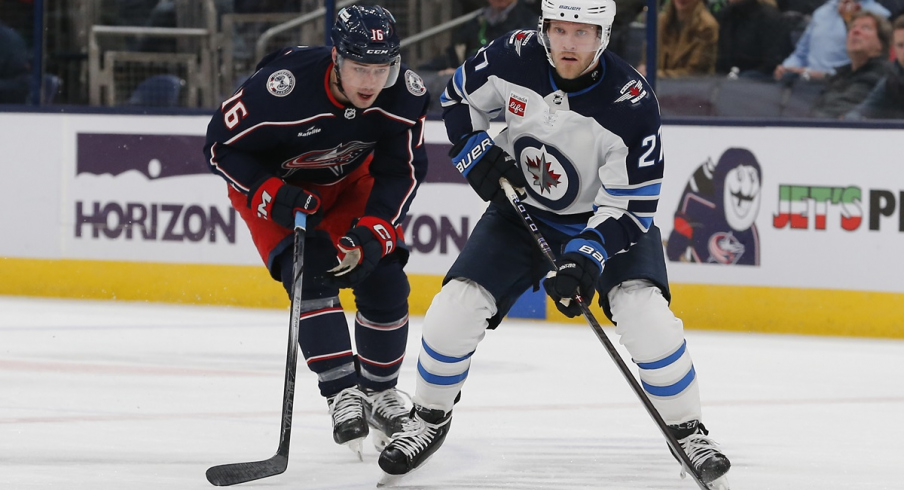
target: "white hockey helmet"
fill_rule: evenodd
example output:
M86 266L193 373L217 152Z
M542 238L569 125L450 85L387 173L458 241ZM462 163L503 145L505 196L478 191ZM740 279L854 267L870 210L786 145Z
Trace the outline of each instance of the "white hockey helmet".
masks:
M550 64L555 67L554 61L550 52L550 42L546 33L549 21L556 20L596 25L600 27L599 45L590 66L594 65L608 45L616 12L616 4L614 0L542 0L541 13L538 28L539 40L544 47Z

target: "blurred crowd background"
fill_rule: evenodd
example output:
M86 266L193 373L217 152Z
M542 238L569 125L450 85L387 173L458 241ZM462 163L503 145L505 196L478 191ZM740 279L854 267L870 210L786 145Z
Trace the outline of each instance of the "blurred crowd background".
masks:
M0 0L0 104L213 108L248 77L260 57L285 45L324 45L325 1L309 0ZM904 0L664 0L658 8L655 87L664 116L780 118L813 118L843 120L891 120L904 118ZM334 12L351 3L383 5L395 15L403 42L403 61L423 76L434 97L430 111L439 114L438 97L455 67L486 43L513 29L536 29L541 0L337 0L329 5ZM608 48L647 74L647 0L615 0L618 12Z

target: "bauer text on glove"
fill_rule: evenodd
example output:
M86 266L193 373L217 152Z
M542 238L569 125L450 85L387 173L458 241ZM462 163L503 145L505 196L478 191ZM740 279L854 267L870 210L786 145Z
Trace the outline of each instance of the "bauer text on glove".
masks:
M465 136L451 149L449 153L456 168L465 178L483 201L496 201L500 203L506 202L506 197L499 184L499 179L504 176L515 188L522 188L527 185L523 174L514 161L501 147L497 146L485 131L478 131Z
M580 307L572 299L577 293L581 296L585 304L589 304L595 293L595 285L602 271L603 264L606 259L606 253L602 246L594 240L583 238L579 236L569 241L562 256L556 262L556 269L543 281L543 285L548 295L552 298L557 309L569 318L575 317L581 314Z

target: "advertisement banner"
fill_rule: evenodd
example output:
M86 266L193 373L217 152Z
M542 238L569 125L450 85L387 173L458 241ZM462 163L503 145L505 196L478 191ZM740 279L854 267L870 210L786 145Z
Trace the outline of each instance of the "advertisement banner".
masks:
M897 314L904 283L899 278L904 267L904 174L897 166L901 156L893 142L901 139L901 130L885 129L665 125L662 131L666 169L655 223L661 228L672 290L677 291L676 312L695 326L791 331L824 331L823 324L845 334L859 319L868 318L874 335L901 336ZM202 151L208 116L182 116L0 113L0 144L7 151L0 173L7 190L0 194L0 228L7 232L0 242L0 271L7 281L0 293L153 299L154 288L169 288L163 299L240 304L249 293L259 295L253 305L283 304L285 296L264 271L246 228L226 198L226 182L209 172ZM428 121L424 133L430 168L404 223L405 239L412 253L407 269L413 280L412 314L422 313L486 207L449 162L447 137L441 121ZM556 317L541 290L531 296L530 317ZM754 305L769 301L769 311L758 311ZM738 317L739 306L750 310ZM733 316L732 327L723 320Z
M863 129L666 126L663 131L666 155L666 171L656 222L663 231L672 282L895 292L904 292L904 281L900 280L904 262L900 252L904 247L904 173L895 165L901 158L889 143L902 136L900 130Z

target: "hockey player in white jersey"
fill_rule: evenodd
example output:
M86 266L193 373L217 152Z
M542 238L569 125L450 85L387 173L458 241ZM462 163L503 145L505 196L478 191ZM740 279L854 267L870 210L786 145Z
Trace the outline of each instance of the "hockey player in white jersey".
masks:
M660 233L653 222L662 183L664 164L658 103L649 85L628 63L605 50L616 10L614 0L543 0L538 31L517 31L495 40L458 68L442 97L443 117L451 143L452 162L484 201L491 201L425 315L411 430L397 434L379 456L385 484L421 466L441 446L450 429L452 410L467 376L472 355L488 329L496 327L522 292L541 283L560 311L570 317L581 315L578 305L568 301L577 291L588 302L599 292L600 303L637 366L642 387L691 460L702 480L715 489L728 489L726 474L731 464L703 427L698 379L684 338L682 322L669 309L670 294ZM549 271L529 233L499 187L500 176L524 190L526 207L557 257L556 271ZM506 127L495 139L488 136L489 120L503 113Z

